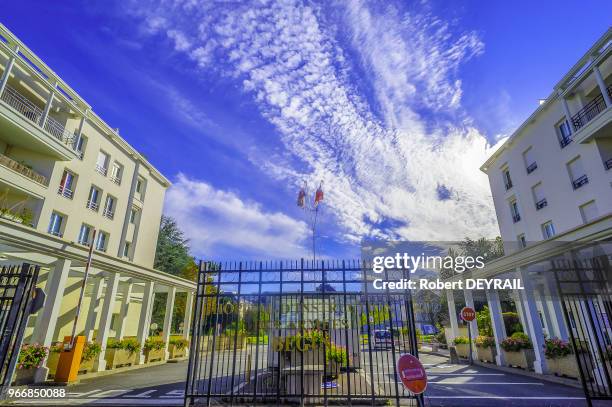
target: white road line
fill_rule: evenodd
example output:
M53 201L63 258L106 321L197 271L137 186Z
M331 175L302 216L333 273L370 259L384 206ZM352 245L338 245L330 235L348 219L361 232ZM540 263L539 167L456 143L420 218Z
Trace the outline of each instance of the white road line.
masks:
M453 385L531 385L544 386L544 383L528 382L450 382L440 381L436 382L432 381L427 382L430 384Z
M151 394L157 391L158 390L150 390L139 394L133 394L135 395L129 394L124 395L121 397L130 398L148 398L152 397L149 395Z
M426 398L431 399L505 399L528 400L585 400L585 397L577 397L555 396L425 396Z
M471 376L503 376L506 374L502 373L439 373L433 372L427 377L440 376Z
M82 397L101 391L101 389L96 389L91 391L82 393L72 392L67 393L67 396Z

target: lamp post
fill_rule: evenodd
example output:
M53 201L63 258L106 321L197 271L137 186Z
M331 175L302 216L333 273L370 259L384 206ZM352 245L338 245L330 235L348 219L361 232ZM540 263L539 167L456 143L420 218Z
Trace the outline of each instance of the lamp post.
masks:
M308 187L305 181L298 194L297 203L298 206L310 214L310 223L312 235L312 243L313 267L316 260L316 227L320 203L322 203L324 194L322 188L322 181L315 192L312 201L306 199L308 194Z

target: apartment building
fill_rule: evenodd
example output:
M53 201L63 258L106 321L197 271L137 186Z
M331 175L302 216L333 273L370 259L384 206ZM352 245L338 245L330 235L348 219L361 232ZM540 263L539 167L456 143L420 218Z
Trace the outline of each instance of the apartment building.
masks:
M510 292L524 330L532 341L535 357L531 368L539 373L549 373L544 350L545 337L574 340L582 346L579 362L591 385L607 391L599 396L610 397L612 371L601 350L611 346L612 332L608 319L612 312L612 299L610 291L612 255L612 29L609 29L557 83L549 97L542 101L533 113L480 168L488 177L506 255L487 264L484 269L472 271L469 275L455 275L448 280L455 281L471 278L520 278L525 289ZM490 312L496 344L496 364L505 365L504 354L499 345L506 335L499 292L492 290L463 290L462 303L474 307L476 295L487 305ZM448 337L459 336L455 295L450 289L447 293L451 327ZM472 336L478 335L478 326L472 322Z
M105 345L107 337L137 336L142 341L146 340L153 297L157 291L168 293L168 310L171 314L176 291L191 293L196 289L193 283L152 269L165 191L171 183L114 129L96 115L92 107L11 32L0 24L0 261L4 263L34 262L43 266L39 285L47 290L48 301L26 333L27 340L48 345L70 334L79 291L70 287L78 287L83 278L89 245L94 245L93 268L83 308L86 312L79 320L78 332ZM101 361L99 370L105 369Z

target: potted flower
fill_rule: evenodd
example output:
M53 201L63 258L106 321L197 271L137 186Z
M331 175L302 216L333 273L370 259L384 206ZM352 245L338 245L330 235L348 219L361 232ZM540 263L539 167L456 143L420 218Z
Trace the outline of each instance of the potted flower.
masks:
M570 344L566 341L562 341L561 339L554 338L552 339L545 339L544 350L547 365L550 372L560 376L566 376L576 378L580 377L577 367L575 358L573 356L573 351Z
M496 347L495 349L495 341L494 337L486 336L478 336L475 340L478 361L493 363L495 362Z
M107 341L105 356L106 364L106 369L111 369L124 366L128 366L136 364L136 358L140 349L140 345L135 338L125 338L121 340L113 339L112 338Z
M101 352L101 346L96 342L87 342L84 347L81 359L78 373L81 374L92 372L94 368L95 361Z
M515 332L511 337L504 339L500 345L504 352L506 362L510 366L520 367L527 370L531 367L535 357L532 345L527 335L522 332Z
M145 363L150 363L156 361L165 360L165 348L166 344L161 338L157 337L151 337L146 340L143 348L145 357Z
M339 347L331 343L326 350L326 375L336 378L339 376L341 367L348 366L348 353L344 347Z
M38 368L42 367L42 364L48 354L48 348L44 346L36 344L26 344L21 347L20 353L18 359L18 368L16 372L15 385L20 385L29 384L34 382L36 372Z
M458 336L454 338L453 342L455 346L457 353L458 356L465 358L469 358L469 345L470 341L468 337L464 336Z
M170 359L174 359L186 356L186 351L189 344L188 340L181 337L171 337L169 341L168 350Z

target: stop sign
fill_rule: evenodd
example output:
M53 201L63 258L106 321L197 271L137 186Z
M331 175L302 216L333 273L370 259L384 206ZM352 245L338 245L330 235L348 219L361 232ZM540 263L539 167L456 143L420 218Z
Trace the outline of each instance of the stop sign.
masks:
M427 379L426 372L418 358L410 354L404 354L399 359L397 363L397 370L401 380L406 389L415 394L420 394L424 392L427 386Z
M476 314L474 309L470 307L464 307L461 311L460 315L463 320L469 322L473 321L475 318Z

